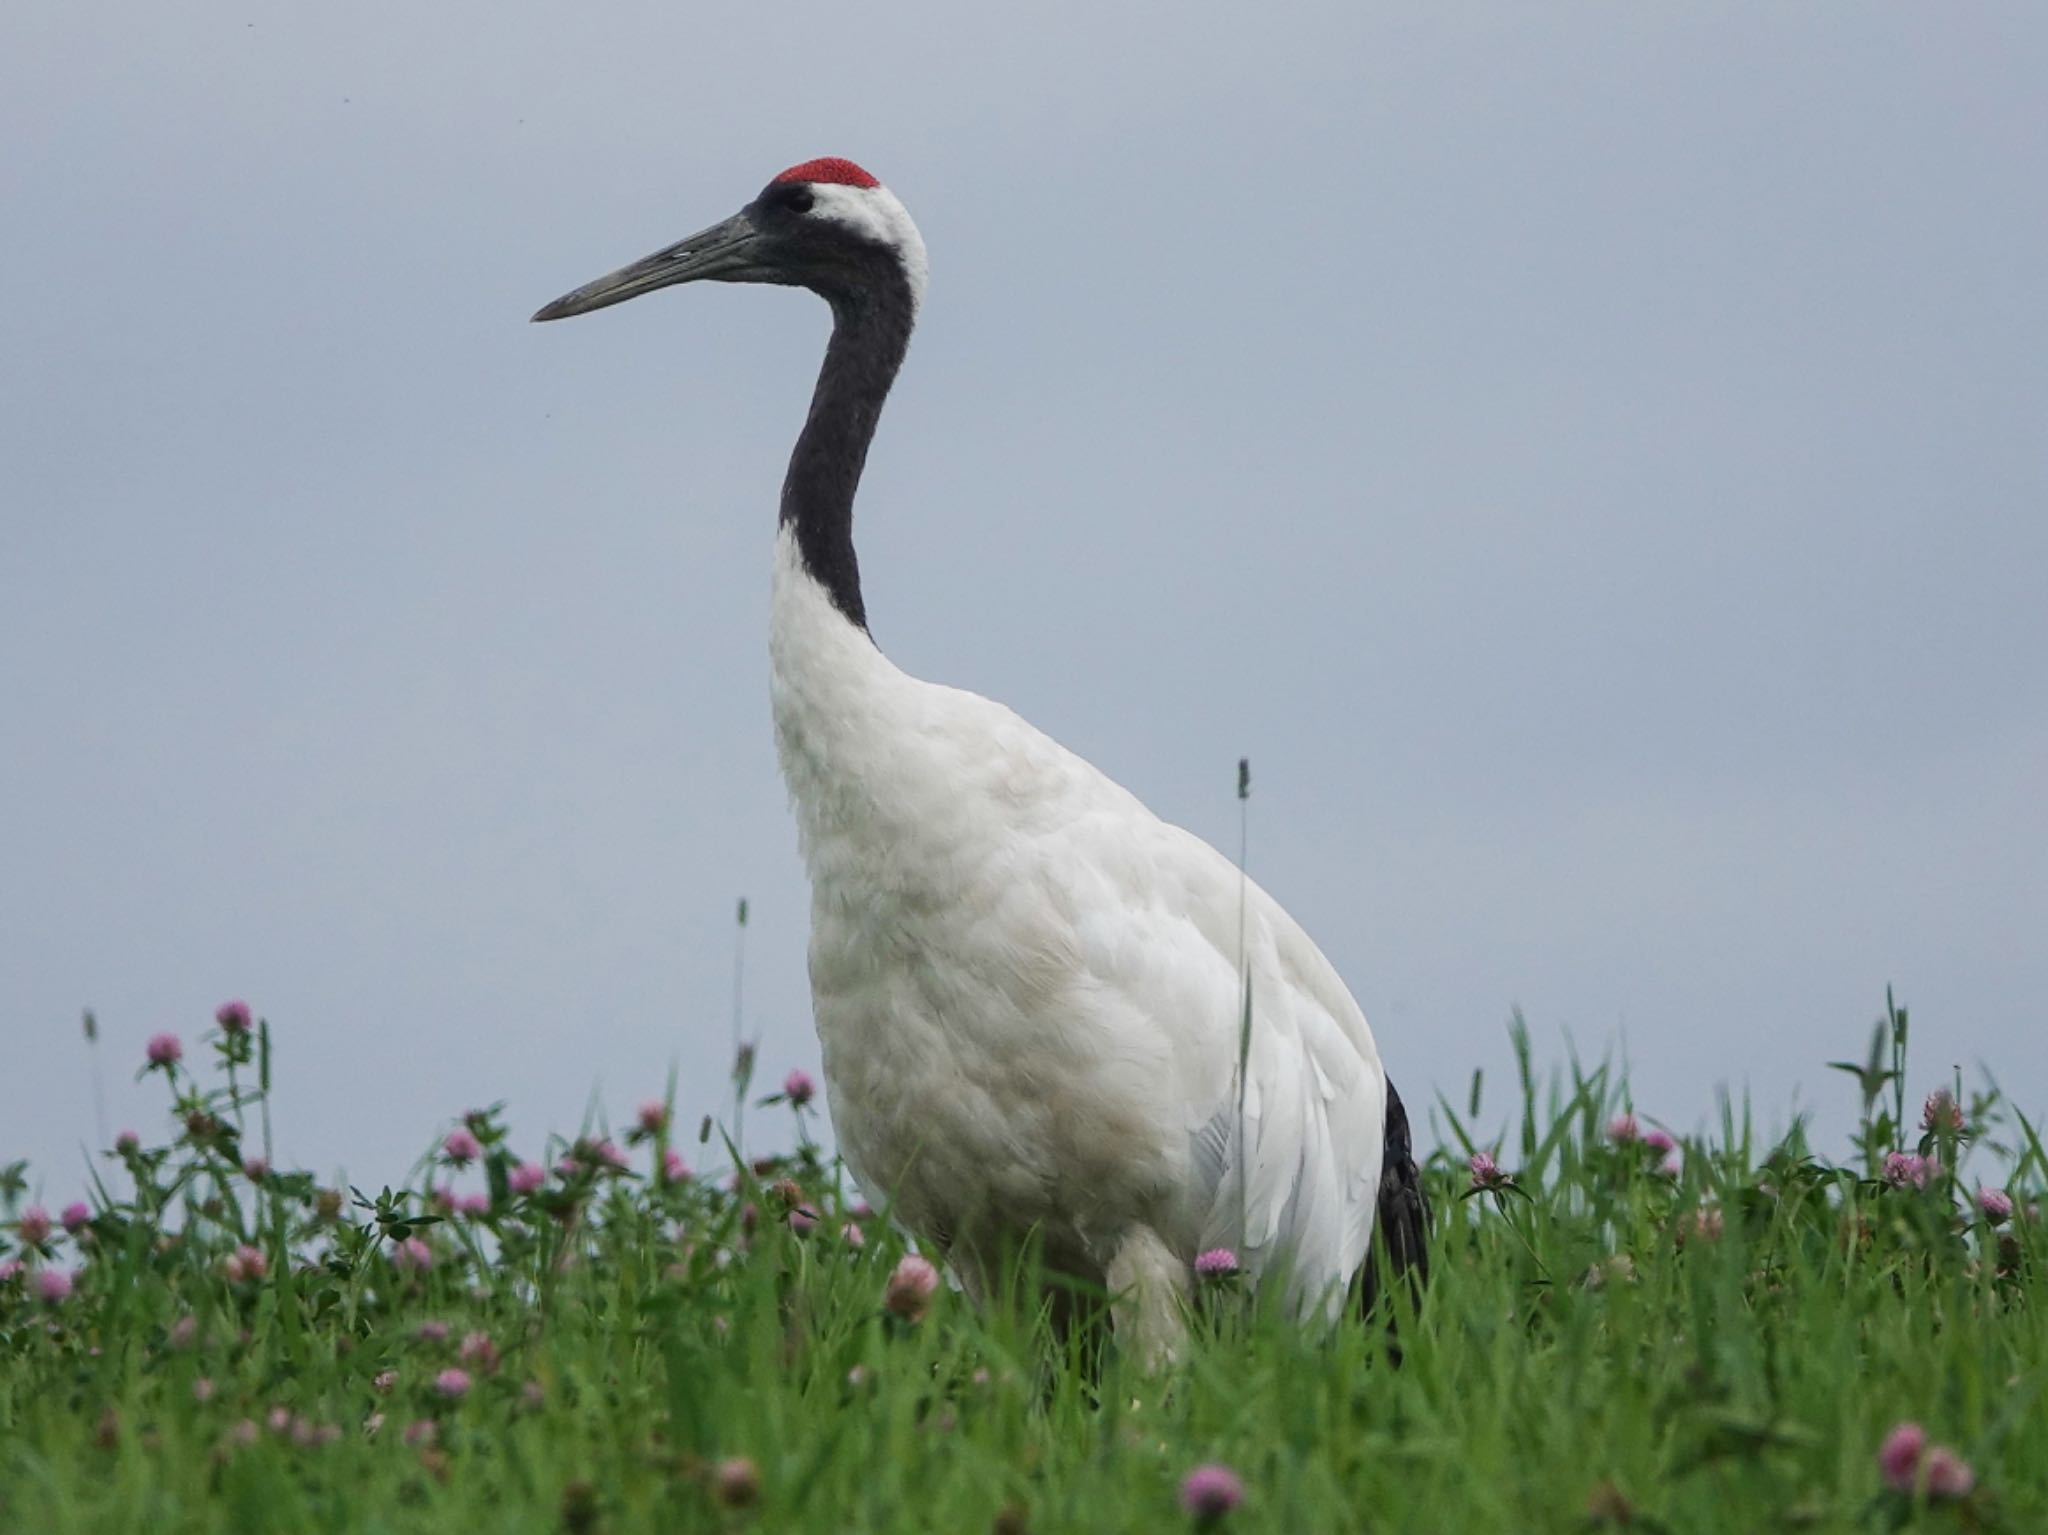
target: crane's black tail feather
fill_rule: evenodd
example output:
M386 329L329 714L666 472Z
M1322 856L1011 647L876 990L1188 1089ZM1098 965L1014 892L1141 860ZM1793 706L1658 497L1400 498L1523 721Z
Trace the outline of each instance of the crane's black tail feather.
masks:
M1389 1078L1382 1167L1377 1210L1378 1251L1369 1254L1363 1270L1362 1313L1370 1317L1379 1298L1381 1262L1391 1281L1407 1281L1412 1309L1419 1310L1428 1276L1428 1239L1429 1207L1412 1147L1409 1123L1402 1100ZM1398 1365L1402 1353L1395 1334L1395 1319L1389 1311L1389 1357Z

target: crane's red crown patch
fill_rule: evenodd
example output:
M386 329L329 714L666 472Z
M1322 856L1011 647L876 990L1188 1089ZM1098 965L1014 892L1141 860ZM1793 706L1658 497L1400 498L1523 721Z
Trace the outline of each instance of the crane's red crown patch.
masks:
M790 167L773 178L775 183L805 182L840 184L863 188L872 188L880 185L879 180L851 160L837 157L821 157Z

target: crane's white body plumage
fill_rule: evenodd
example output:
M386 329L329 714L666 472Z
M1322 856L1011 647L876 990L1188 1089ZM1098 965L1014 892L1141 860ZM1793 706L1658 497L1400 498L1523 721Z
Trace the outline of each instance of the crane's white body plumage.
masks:
M1179 1331L1178 1299L1199 1251L1228 1246L1255 1275L1282 1259L1298 1305L1333 1314L1368 1250L1381 1171L1387 1083L1366 1019L1326 958L1281 907L1199 837L1164 822L1104 774L992 700L907 676L831 604L784 530L776 543L771 620L772 697L777 743L813 888L810 970L832 1120L849 1167L912 1231L939 1235L969 1290L981 1287L998 1238L1039 1227L1051 1255L1067 1254L1135 1296L1140 1345L1159 1353ZM1244 968L1249 968L1253 1015L1242 1128L1237 1103Z

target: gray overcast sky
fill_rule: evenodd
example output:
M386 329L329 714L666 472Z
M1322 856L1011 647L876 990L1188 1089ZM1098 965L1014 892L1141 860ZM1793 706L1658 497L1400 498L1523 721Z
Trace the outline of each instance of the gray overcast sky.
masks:
M128 1081L149 1032L197 1033L221 998L246 995L278 1030L281 1153L361 1180L395 1176L449 1114L504 1096L529 1147L600 1100L621 1115L677 1067L687 1113L716 1104L727 1058L734 897L753 898L748 1008L769 1075L816 1060L802 967L806 893L768 737L764 610L774 497L827 327L822 304L780 289L691 288L554 328L525 323L543 300L730 212L786 163L837 152L877 170L917 214L934 257L926 319L871 463L859 528L876 635L911 670L1001 697L1176 819L1233 848L1235 758L1254 760L1252 864L1350 978L1411 1101L1506 1064L1503 1019L1520 1003L1548 1054L1626 1048L1643 1111L1693 1129L1726 1081L1776 1120L1810 1102L1839 1130L1850 1087L1819 1064L1858 1049L1891 981L1917 1019L1916 1092L1986 1062L2032 1111L2047 1111L2048 617L2048 8L2024 5L1030 5L221 6L12 6L0 28L0 465L0 857L0 1156L33 1155L49 1198L74 1195L95 1115L78 1009L100 1012L111 1123L160 1128L159 1092Z

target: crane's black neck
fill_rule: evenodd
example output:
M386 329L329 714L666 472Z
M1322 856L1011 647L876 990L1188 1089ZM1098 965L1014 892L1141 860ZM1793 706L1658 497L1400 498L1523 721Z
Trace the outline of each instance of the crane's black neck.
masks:
M915 318L916 301L906 278L893 260L859 288L827 295L834 311L834 326L803 430L792 453L781 496L780 522L792 532L805 567L851 624L865 630L867 625L852 534L853 502L886 397L904 357Z

